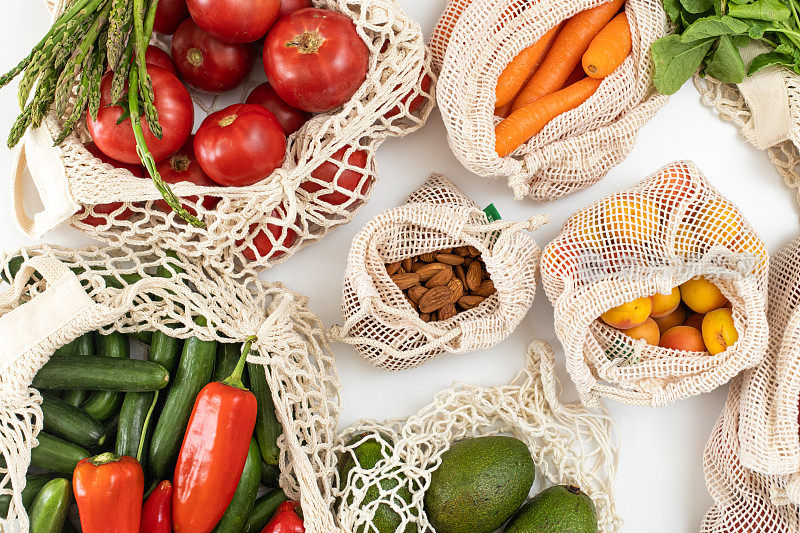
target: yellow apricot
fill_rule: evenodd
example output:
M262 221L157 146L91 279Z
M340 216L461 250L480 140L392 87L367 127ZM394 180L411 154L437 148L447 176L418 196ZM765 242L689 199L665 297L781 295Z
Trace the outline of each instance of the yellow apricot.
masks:
M683 325L686 319L686 310L681 305L671 313L654 319L659 328L660 333L663 333L671 328L679 325Z
M713 355L724 352L727 348L735 344L738 339L738 333L735 328L731 310L727 308L720 308L707 313L704 318L702 324L702 334L707 350Z
M681 295L679 287L674 287L670 294L655 294L652 298L653 301L652 306L651 317L656 318L665 316L676 310L681 301Z
M643 339L649 344L655 346L659 346L660 334L659 327L653 318L647 318L643 323L630 329L622 330L623 334L634 339Z
M641 297L613 308L601 315L601 319L607 324L621 330L629 329L640 325L646 321L649 316L652 309L652 299L649 297Z
M660 346L666 348L682 351L693 352L704 352L706 349L701 332L695 328L687 326L676 326L666 331L661 337L660 342Z
M681 295L685 304L691 309L697 313L704 314L713 310L724 306L728 301L717 286L710 281L704 278L696 278L683 283L680 287Z

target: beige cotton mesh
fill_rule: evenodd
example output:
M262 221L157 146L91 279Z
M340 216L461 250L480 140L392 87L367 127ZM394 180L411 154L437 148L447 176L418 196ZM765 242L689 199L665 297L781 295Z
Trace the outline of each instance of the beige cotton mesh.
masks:
M554 307L555 330L565 350L569 371L585 403L595 405L601 395L631 404L658 406L709 391L730 380L736 374L759 363L767 348L766 296L768 257L762 240L734 205L715 190L691 162L676 162L665 167L633 187L592 204L569 217L558 237L544 249L540 269L545 290ZM681 352L649 345L643 340L635 341L597 319L605 311L639 297L671 292L672 288L700 274L715 282L732 304L734 322L739 335L738 342L719 355Z
M704 517L700 529L700 533L797 533L800 529L800 514L796 505L777 506L770 502L769 486L786 482L781 476L770 476L755 472L742 465L739 440L737 434L741 429L742 415L740 411L742 376L738 376L731 381L729 394L722 413L715 426L704 451L704 469L707 487L715 502Z
M577 0L569 2L514 0L451 0L435 29L430 42L435 65L440 69L437 98L448 133L449 143L456 156L467 169L482 176L505 177L516 198L530 197L537 200L552 200L593 184L624 159L633 147L639 130L667 102L667 97L656 93L652 83L651 44L666 33L666 19L660 0L630 0L624 5L633 33L633 51L620 67L604 80L598 91L582 105L555 118L539 133L509 156L502 158L496 154L494 128L499 119L494 117L495 87L500 72L518 53L560 22L581 11L601 4L604 0Z
M404 205L384 212L372 219L354 238L349 254L343 289L342 307L344 324L331 329L332 338L354 345L371 364L392 370L399 370L416 366L444 352L463 353L493 346L509 335L525 315L532 304L538 277L537 265L541 251L528 233L547 221L546 217L537 216L523 222L488 221L486 214L443 176L434 174L423 186L412 194ZM479 250L497 292L472 309L461 312L449 320L425 323L387 273L385 264L426 253L463 245L472 245Z
M351 470L347 480L337 478L335 493L337 504L332 507L341 532L360 531L378 533L371 523L377 508L388 506L402 519L397 531L434 532L424 511L424 491L429 487L432 473L438 466L441 455L452 443L462 439L495 434L511 435L526 443L537 467L537 478L545 485L570 483L577 485L592 497L598 511L599 531L605 533L619 530L622 521L616 514L614 482L616 474L618 445L615 427L604 410L590 410L578 404L561 404L558 399L560 391L556 377L553 352L550 346L540 341L535 341L527 348L526 367L510 385L489 387L461 385L439 392L433 401L408 419L382 422L363 420L346 429L337 441L335 451L338 455L351 454L353 449L368 438L375 437L394 444L393 449L385 449L386 458L371 469L356 467ZM412 497L403 498L402 489L408 489Z
M0 330L4 341L0 353L0 450L5 467L0 468L0 494L12 496L8 515L0 520L0 529L28 531L28 518L22 506L21 494L32 448L37 445L36 436L42 428L41 396L29 383L54 350L90 330L130 332L156 329L181 338L190 336L225 342L243 342L250 334L259 336L249 361L263 364L279 418L285 430L280 440L281 486L291 498L299 499L309 514L306 524L310 531L330 531L333 525L325 507L331 498L335 461L331 449L336 435L339 407L339 383L332 355L327 346L319 320L307 309L305 299L277 285L264 284L253 277L240 284L214 271L204 270L185 258L167 259L162 252L142 252L129 247L108 249L86 248L79 251L40 245L0 259L0 271L5 279L14 280L0 291ZM151 277L160 265L177 263L185 272L171 278ZM17 255L25 261L14 279L8 262ZM201 315L208 320L208 326L198 326L192 318ZM130 280L129 273L142 275L141 281Z
M37 218L57 218L53 223L41 228L23 212L20 225L38 234L68 217L79 230L115 245L167 246L220 271L254 273L288 257L300 246L319 239L335 226L348 222L368 199L377 173L375 150L387 138L405 135L423 126L433 106L434 76L420 26L408 16L395 0L374 0L366 3L356 0L316 0L315 5L344 13L351 17L370 51L370 63L366 81L346 105L331 112L317 114L288 139L284 165L259 184L236 188L177 185L172 189L206 224L205 229L192 228L173 212L159 211L152 202L161 197L150 180L136 178L127 171L113 168L91 155L81 144L89 139L83 127L58 147L52 147L52 140L60 130L58 118L50 115L41 129L26 136L16 165L19 176L28 164L46 209L54 210ZM216 99L193 92L194 99L205 113L223 107ZM335 176L332 184L310 177L311 172L323 165ZM107 215L93 211L92 205L125 202L114 212ZM269 244L263 257L256 249L252 239L261 234ZM222 198L213 210L200 205L204 196ZM63 9L63 0L45 0L55 13ZM98 227L87 223L87 216L101 219ZM423 104L414 113L408 112L410 103ZM43 159L48 161L47 171L37 172ZM56 190L63 190L62 198L47 198ZM253 72L263 73L260 57ZM252 80L245 85L244 96L255 84ZM21 211L22 194L18 194L17 211Z

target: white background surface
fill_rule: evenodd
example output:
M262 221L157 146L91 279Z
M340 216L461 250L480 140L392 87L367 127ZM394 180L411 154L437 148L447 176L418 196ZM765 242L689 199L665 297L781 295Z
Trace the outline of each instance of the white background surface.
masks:
M711 182L740 207L774 253L798 233L798 212L792 191L785 186L766 155L746 144L733 125L724 122L700 104L697 91L688 83L641 132L638 143L629 158L594 187L547 205L515 201L505 182L476 177L461 167L449 150L441 118L436 111L422 130L404 139L390 139L377 152L381 175L369 202L350 224L336 229L322 241L305 248L285 262L261 275L266 280L283 282L290 288L310 296L310 307L321 316L327 326L341 322L339 304L346 257L352 237L374 215L398 204L433 171L444 173L480 204L495 203L504 219L522 219L538 213L551 214L552 223L536 232L535 238L542 247L554 237L567 217L579 208L637 182L663 165L677 159L693 159ZM702 469L702 449L726 398L727 386L708 395L656 410L605 402L622 434L616 499L626 532L668 533L697 531L702 517L712 502L705 487ZM566 396L571 398L575 392L564 371L561 351L552 327L552 309L540 285L533 308L516 332L496 349L464 355L447 355L416 369L393 374L371 367L346 345L334 346L342 381L343 425L362 417L379 418L408 416L430 401L435 393L456 381L490 385L509 382L523 365L524 349L532 338L541 338L555 345ZM0 72L9 70L45 32L50 19L39 0L1 0L0 5ZM3 174L0 214L0 249L8 251L33 242L19 234L10 217L9 174L13 154L5 147L5 137L18 112L15 85L0 91L0 168ZM398 0L429 34L445 4L445 0ZM46 236L44 241L72 246L90 243L73 228L63 227Z

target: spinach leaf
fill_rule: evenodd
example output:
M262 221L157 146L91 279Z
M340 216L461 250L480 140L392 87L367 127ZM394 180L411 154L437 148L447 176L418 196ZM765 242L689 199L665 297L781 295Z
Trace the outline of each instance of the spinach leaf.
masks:
M749 21L749 26L748 35L753 39L761 39L764 35L765 32L769 31L771 27L772 27L770 23L761 21L751 20L753 21Z
M664 94L674 94L699 68L706 54L714 43L714 39L706 39L689 43L683 43L680 36L672 34L655 41L651 49L655 68L654 75L654 83L658 91Z
M790 7L785 3L780 0L756 0L755 2L746 4L734 4L729 6L728 13L731 17L760 20L776 22L786 22L792 15Z
M713 0L679 0L684 9L690 13L704 13L713 9Z
M679 24L681 20L681 16L682 10L679 0L663 0L663 6L666 14L669 19L672 23Z
M752 40L750 36L746 34L742 35L737 35L731 36L732 41L737 48L742 48L750 44Z
M747 70L747 74L750 75L765 67L773 65L792 67L795 65L795 61L793 57L789 55L778 53L773 51L771 52L763 53L753 58Z
M687 28L681 36L681 43L687 43L706 38L718 37L724 35L733 35L746 34L749 29L749 25L744 21L725 15L720 16L714 15L697 20L697 21Z
M739 83L744 79L746 72L745 66L739 51L734 45L729 36L723 34L718 41L715 50L707 64L705 71L707 75L725 83Z

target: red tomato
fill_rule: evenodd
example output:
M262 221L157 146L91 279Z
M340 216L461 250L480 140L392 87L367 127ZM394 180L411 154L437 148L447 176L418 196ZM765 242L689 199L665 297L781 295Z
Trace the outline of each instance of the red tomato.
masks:
M242 186L254 184L266 178L282 164L286 149L286 140L280 125L274 115L262 106L250 104L235 104L210 115L205 119L196 133L194 141L194 150L200 166L213 181L224 186Z
M160 141L152 134L145 118L141 118L145 141L155 160L160 161L177 151L186 141L191 133L194 117L193 103L187 90L176 76L164 69L151 65L148 71L152 80L156 107L164 135ZM111 99L111 89L113 73L109 72L101 80L101 102L96 121L87 113L87 126L92 139L101 151L112 158L125 163L137 164L140 160L136 150L136 143L130 117L117 125L118 119L127 111Z
M256 252L259 258L270 258L274 259L284 255L285 251L281 250L273 252L273 241L286 248L290 248L294 243L297 237L296 232L288 227L276 224L269 223L265 226L273 238L271 238L262 230L258 230L259 225L255 224L251 225L249 229L250 233L258 232L253 238L252 245L244 249L242 253L246 258L252 261L256 259ZM282 205L272 212L271 216L277 218L282 218L285 209ZM236 242L236 246L240 246L244 243L244 239Z
M150 45L147 49L145 55L145 61L147 65L153 65L167 70L177 76L177 72L170 56L167 52L156 46Z
M172 35L181 23L189 17L189 11L185 0L159 0L156 11L153 29L155 32Z
M312 4L310 0L281 0L279 12L279 16L281 16L289 13L303 8L312 7Z
M402 105L407 106L409 114L412 114L421 107L427 98L424 94L419 94L409 102L413 92L408 94L399 101ZM422 79L420 85L423 92L429 94L431 83L431 77L426 73ZM390 118L397 115L401 112L400 104L389 110L385 115L386 118Z
M177 152L157 165L157 169L162 179L169 184L174 184L182 182L187 182L203 186L218 186L205 173L200 166L194 154L193 143L194 137L190 136L185 145ZM213 209L220 201L220 197L205 196L202 202L202 206L207 209ZM165 200L159 200L154 203L157 208L168 213L171 209ZM192 202L197 202L199 196L190 196L185 199ZM191 214L196 215L196 211L187 205L187 209Z
M105 163L109 164L114 167L127 169L135 176L141 178L145 177L144 169L138 165L132 165L111 159L98 149L94 142L90 142L83 146L93 155ZM123 204L122 202L111 202L113 203L103 204L93 206L93 211L98 214L103 214L108 215L121 208ZM108 218L89 215L80 218L81 222L94 226L98 226L106 223ZM113 218L121 220L127 219L132 215L132 211L126 209ZM80 213L87 213L87 209L85 206Z
M180 25L172 40L171 53L182 80L189 85L204 92L221 93L235 88L246 79L253 65L254 55L250 46L243 44L229 44L219 40L199 27L191 18Z
M267 36L263 57L266 73L275 92L290 106L310 112L325 112L340 106L349 100L365 80L369 64L369 50L357 32L352 20L345 15L325 9L305 8L280 17Z
M311 172L311 178L331 185L327 187L310 180L302 182L300 186L303 190L312 193L325 189L333 189L333 192L320 195L317 200L333 205L342 205L352 198L352 196L334 189L333 182L339 188L354 192L357 188L359 194L365 194L373 181L371 176L364 180L359 189L359 184L367 174L366 169L368 162L367 152L360 150L355 150L349 155L347 162L351 166L365 170L361 172L345 168L337 178L336 173L341 167L328 159ZM335 152L329 159L341 162L350 147L346 146Z
M267 81L254 89L247 98L246 103L251 104L255 104L263 106L273 113L287 136L301 128L304 123L309 119L311 115L305 112L292 107L279 98Z
M264 36L276 20L280 6L280 0L188 0L187 4L191 16L200 27L222 41L229 43L251 43Z

